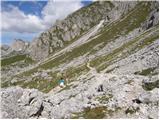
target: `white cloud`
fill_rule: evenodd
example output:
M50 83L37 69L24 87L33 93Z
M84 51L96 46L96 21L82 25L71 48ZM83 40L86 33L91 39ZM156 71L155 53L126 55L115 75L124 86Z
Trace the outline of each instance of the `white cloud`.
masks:
M55 23L56 20L58 19L62 19L66 17L69 14L82 7L83 6L80 1L81 0L73 0L65 1L59 0L55 0L53 1L49 1L42 11L42 16L41 18L38 16L30 14L26 15L23 11L19 10L18 8L14 6L10 6L12 10L8 11L3 11L1 12L2 22L2 31L7 32L12 32L25 33L29 33L40 32L45 30Z
M42 20L38 17L33 15L26 15L16 7L12 7L11 11L2 11L2 31L13 32L26 32L30 33L39 31L44 29L46 27L42 24Z
M44 16L44 24L52 25L57 19L61 19L65 18L68 14L73 12L82 7L83 5L82 6L81 1L77 0L76 1L74 0L70 1L72 0L68 1L55 0L53 1L48 2L48 3L43 10L42 13Z

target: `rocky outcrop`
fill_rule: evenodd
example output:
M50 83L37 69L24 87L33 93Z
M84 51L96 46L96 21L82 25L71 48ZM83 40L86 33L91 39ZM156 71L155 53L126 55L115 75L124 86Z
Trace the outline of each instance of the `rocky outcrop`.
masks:
M155 2L152 7L154 8L152 8L153 10L148 17L145 23L142 24L142 29L146 29L145 30L150 28L156 25L159 25L159 8L157 3Z
M2 118L28 118L37 114L41 106L42 101L38 100L38 101L35 99L39 99L37 98L42 97L42 93L37 91L38 90L31 89L33 90L27 89L25 90L19 87L14 87L16 88L11 88L7 89L7 91L4 89L1 90L1 98L2 98L1 102L2 104L1 109L3 109L2 113L1 111ZM25 107L22 107L23 106Z
M30 43L26 41L24 41L20 39L15 39L11 45L2 45L1 48L1 58L6 58L16 55L24 53L22 54L24 54L28 53L28 49L30 45Z
M12 50L10 46L8 45L2 45L0 49L1 49L1 57L5 56L10 53L12 52Z
M1 93L2 101L2 107L3 111L2 114L2 118L71 118L75 116L77 112L82 112L86 108L94 109L100 106L105 106L108 110L112 111L112 115L105 114L106 118L147 118L151 117L152 118L158 118L158 89L156 88L150 91L146 91L142 86L142 81L149 79L148 77L137 76L131 75L121 75L111 74L97 73L90 71L89 73L78 78L78 82L74 82L68 86L71 88L67 90L60 89L56 92L55 90L51 91L47 94L44 94L36 90L32 89L23 89L18 87L14 88L2 89ZM98 91L98 88L101 83L103 87L103 91ZM122 112L121 116L118 115ZM76 116L79 117L84 117L82 116ZM100 82L95 82L97 80ZM89 80L87 79L92 78Z
M1 118L26 118L23 115L23 109L22 109L18 107L18 103L17 100L21 97L23 93L23 89L18 87L13 87L11 88L6 91L5 89L1 89L1 111L2 109L1 114Z
M15 39L13 43L11 45L12 50L17 51L26 51L28 48L30 44L29 42L24 41L20 39Z

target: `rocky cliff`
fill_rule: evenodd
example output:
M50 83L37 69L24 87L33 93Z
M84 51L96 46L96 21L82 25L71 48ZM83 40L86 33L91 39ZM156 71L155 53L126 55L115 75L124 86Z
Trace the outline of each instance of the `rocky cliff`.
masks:
M108 1L106 2L96 2L87 7L85 7L78 11L70 15L65 19L61 21L59 21L52 27L47 31L41 34L35 41L35 43L31 44L31 49L30 53L33 58L39 60L46 58L48 55L53 54L59 49L74 41L97 24L101 21L99 20L105 20L106 24L112 22L120 17L120 16L134 7L136 3L134 2L127 2L123 4L119 2L112 2Z
M30 43L20 39L15 39L13 43L11 45L12 50L19 51L26 51L27 48L28 50L28 48L30 44Z
M49 30L44 32L37 38L32 41L24 51L25 54L17 54L13 56L1 59L2 66L1 73L2 73L1 82L2 86L1 93L2 103L1 108L2 118L92 118L144 118L148 119L153 118L158 118L159 105L159 77L158 79L159 71L159 7L157 1L131 1L127 2L113 1L107 1L99 2L97 1L71 14L63 20L56 22ZM64 77L66 81L64 89L58 86L58 81L60 77ZM15 50L23 49L25 44L20 42L20 46L16 44L14 46ZM7 46L5 50L9 49Z

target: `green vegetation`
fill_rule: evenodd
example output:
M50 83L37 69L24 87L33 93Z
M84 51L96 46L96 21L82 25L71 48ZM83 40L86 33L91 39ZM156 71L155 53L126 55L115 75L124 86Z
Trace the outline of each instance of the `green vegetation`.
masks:
M72 67L67 69L65 73L66 75L69 79L76 78L80 75L85 73L89 71L89 69L85 66L87 65L82 65L82 66L75 68Z
M98 107L92 108L88 107L86 108L82 111L77 113L73 113L73 115L72 119L77 119L81 118L88 119L103 119L105 117L106 118L113 115L114 113L119 111L120 110L122 109L119 107L115 108L115 111L109 110L108 109L106 106L100 106Z
M57 76L57 73L59 73L59 71L54 71L56 72L50 73L48 74L54 79L50 80L47 80L40 77L31 78L33 79L30 81L20 81L13 83L9 82L9 81L2 83L1 84L2 89L4 87L13 86L17 86L17 85L22 87L25 88L35 88L41 91L46 93L53 89L54 88L58 86L59 76ZM64 71L63 72L64 76L62 77L67 78L69 79L68 83L73 82L71 81L76 80L77 76L80 76L78 75L83 74L87 72L88 70L85 65L81 65L83 66L80 66L76 68L69 68ZM29 74L28 72L24 73L22 74L25 75L33 74L31 73L35 71L29 71ZM61 90L68 89L72 86L67 86ZM21 76L16 76L18 79L18 77L21 78Z
M1 85L2 89L3 87L14 86L20 86L24 88L34 88L46 93L50 91L50 90L54 88L58 85L58 81L56 71L53 75L52 73L52 78L54 79L50 80L47 80L40 77L35 77L31 79L33 80L29 81L23 81L25 80L19 81L17 79L18 82L11 83L10 81L7 81L3 83L2 81ZM18 79L18 76L17 77Z
M58 80L50 80L52 81L46 80L33 80L35 81L31 80L33 81L25 83L21 86L23 87L34 88L38 89L43 92L47 93L52 89L58 85Z
M124 44L120 47L114 50L110 53L106 55L102 56L99 57L91 61L91 65L94 66L98 66L97 69L99 71L103 70L104 69L109 65L115 62L114 60L117 60L119 57L119 60L124 58L136 51L143 48L148 44L145 44L149 42L148 41L151 43L155 41L158 38L158 32L156 33L157 35L153 36L152 35L147 37L146 39L145 36L146 35L148 34L148 31L140 35L134 39L130 41L129 42ZM144 38L143 39L145 40L140 41L140 39ZM141 45L138 44L141 43Z
M24 81L14 83L14 85L16 85L20 86L24 88L34 88L39 90L45 93L48 93L49 91L57 86L58 86L58 79L49 80L39 79L34 79L34 80L27 82L22 82Z
M133 74L138 75L136 74L146 76L148 75L152 75L152 74L156 68L156 67L152 68L145 69L141 71L136 72Z
M127 114L133 114L140 110L140 108L138 107L136 108L129 108L124 112Z
M143 82L142 86L144 90L149 91L154 89L155 88L159 88L159 80L154 81L156 82L149 82L145 83Z
M1 87L4 88L9 86L9 82L7 81L2 83L2 80L1 82Z
M88 108L90 107L84 109L84 111L78 113L74 113L74 115L73 119L76 119L82 117L85 119L101 119L105 117L107 113L108 114L111 114L112 111L111 110L107 110L107 107L103 106L99 106L101 107L97 107L90 109L92 108Z
M8 65L9 65L16 62L24 60L26 62L24 63L29 63L29 64L34 62L31 58L26 55L17 55L12 57L6 58L1 60L1 65L2 67Z
M110 101L108 100L114 96L111 94L107 94L109 95L104 95L96 98L96 100L97 100L101 103L106 103L108 101Z
M35 63L35 61L31 58L26 56L26 59L25 57L24 62L30 64Z
M32 68L34 69L31 69L20 74L13 76L16 77L20 77L29 76L34 73L37 72L37 68Z

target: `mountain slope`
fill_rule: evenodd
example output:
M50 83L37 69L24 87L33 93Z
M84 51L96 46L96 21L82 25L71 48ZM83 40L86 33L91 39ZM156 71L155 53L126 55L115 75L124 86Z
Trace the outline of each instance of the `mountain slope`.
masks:
M96 2L86 7L81 9L70 15L65 19L57 23L47 31L41 34L40 37L31 43L27 52L31 58L38 61L37 63L33 63L27 67L24 67L10 75L10 78L4 75L7 70L2 71L2 87L18 86L23 87L21 88L17 87L5 88L2 89L2 94L11 93L13 91L15 96L19 96L14 100L10 97L6 100L11 100L14 104L3 108L4 112L4 117L8 118L12 118L16 117L21 118L38 118L42 117L51 118L129 118L158 118L158 81L158 68L159 64L158 59L159 22L158 15L159 10L158 6L158 2L154 1L142 2L121 2L115 1L113 2L106 1L102 2ZM58 82L59 78L58 74L62 74L68 81L66 87L62 89L58 88ZM25 114L15 116L15 113L9 114L8 110L12 109L17 106L17 110L23 110ZM103 91L99 93L98 89L101 84L103 85ZM11 65L2 67L3 69L7 69ZM31 88L35 88L41 91L40 92ZM3 100L4 104L8 101ZM29 88L31 89L22 89L22 88ZM19 94L15 92L19 90ZM27 97L27 101L23 99ZM20 100L17 104L16 100ZM29 108L25 108L27 104Z

